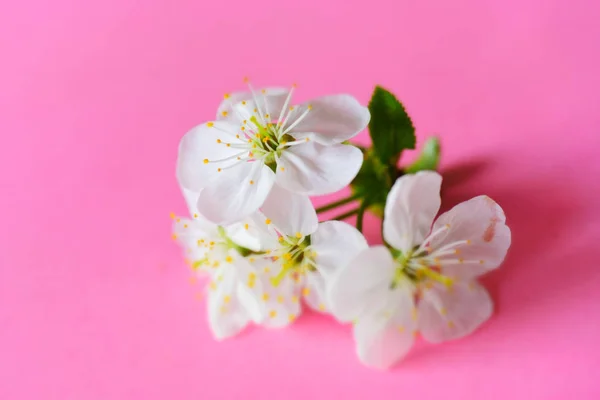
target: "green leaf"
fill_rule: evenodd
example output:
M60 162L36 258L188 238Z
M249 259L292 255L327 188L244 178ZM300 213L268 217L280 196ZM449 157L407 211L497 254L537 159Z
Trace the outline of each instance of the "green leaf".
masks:
M364 161L359 172L351 184L354 197L362 199L362 204L366 204L368 209L375 212L379 215L377 210L382 211L385 205L387 195L392 186L394 180L390 178L389 167L383 164L371 149L366 152Z
M416 141L415 130L411 120L403 106L396 98L393 94L380 86L376 86L369 104L369 108L371 115L371 119L369 125L369 130L374 149L377 156L385 165L392 166L396 166L402 151L405 149L414 149Z
M424 145L420 155L418 159L404 169L405 173L415 173L422 170L436 170L438 166L440 158L440 140L436 137L432 137L427 140Z

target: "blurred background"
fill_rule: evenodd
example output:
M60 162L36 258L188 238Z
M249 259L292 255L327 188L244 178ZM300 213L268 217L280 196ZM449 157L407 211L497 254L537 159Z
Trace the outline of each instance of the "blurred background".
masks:
M364 2L306 0L294 3L268 0L242 1L28 0L0 3L0 399L249 399L374 398L531 399L594 398L598 396L600 285L598 240L600 236L598 137L600 5L594 0L467 0L445 1L375 0ZM420 345L402 365L388 373L373 372L360 365L354 353L350 327L338 325L330 318L309 313L284 332L251 329L231 341L214 343L207 326L200 285L190 279L179 249L171 240L169 212L186 213L173 173L179 139L192 127L213 117L224 93L242 89L245 75L258 87L298 83L297 101L332 93L349 92L366 105L376 83L385 86L404 103L416 126L418 143L435 134L442 140L443 209L482 193L501 203L513 232L513 246L504 266L484 280L497 305L496 315L470 338L438 346ZM371 244L380 241L378 220L370 215L365 229ZM368 144L366 131L356 141Z

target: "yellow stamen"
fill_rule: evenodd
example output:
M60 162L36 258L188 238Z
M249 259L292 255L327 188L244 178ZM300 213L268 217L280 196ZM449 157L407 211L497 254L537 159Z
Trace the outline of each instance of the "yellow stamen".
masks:
M433 280L443 284L449 288L453 285L454 281L450 278L436 272L431 269L427 268L422 268L417 271L418 275L419 274Z

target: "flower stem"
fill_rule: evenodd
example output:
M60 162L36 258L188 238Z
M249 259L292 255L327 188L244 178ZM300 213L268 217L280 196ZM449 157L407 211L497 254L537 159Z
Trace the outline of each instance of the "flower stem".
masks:
M319 213L327 211L338 207L344 205L357 199L361 197L361 195L359 194L355 194L353 195L348 197L334 202L320 207L316 209L316 212Z
M354 209L339 215L335 217L330 219L331 220L340 220L340 221L345 219L358 213L359 212L359 208L355 208L357 209Z
M356 227L358 231L362 233L363 228L363 224L364 214L366 209L368 205L367 205L366 201L363 201L360 206L357 213Z

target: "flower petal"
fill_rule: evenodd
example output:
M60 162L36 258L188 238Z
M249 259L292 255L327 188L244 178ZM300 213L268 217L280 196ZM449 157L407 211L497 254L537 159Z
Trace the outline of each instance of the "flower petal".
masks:
M214 337L218 340L222 340L233 336L240 332L248 323L250 318L246 310L241 305L236 293L237 283L235 269L230 268L225 270L219 282L213 280L210 285L208 300L208 313L209 323Z
M318 222L318 218L315 210L308 196L291 192L276 184L272 188L262 207L262 211L267 218L271 220L275 227L286 235L291 236L299 232L303 235L309 235L317 230Z
M355 136L366 127L370 119L370 114L367 107L362 106L354 97L346 94L339 94L322 97L295 107L288 119L286 126L292 126L297 119L306 114L289 132L293 136L298 139L307 137L325 145L338 144Z
M414 305L412 292L409 287L406 287L394 290L394 303L390 305L396 309L391 312L376 313L363 315L355 323L353 332L358 356L362 363L370 367L381 369L387 369L404 357L413 345L416 331L416 320L413 316Z
M189 219L176 217L173 224L173 236L179 243L185 252L185 257L188 263L196 273L206 273L210 275L213 271L206 259L213 252L207 244L218 239L216 226L198 215L197 219Z
M387 248L383 246L374 246L363 251L333 276L328 291L328 303L334 316L340 321L347 322L353 321L369 310L376 311L385 307L392 293L390 289L396 267L391 255Z
M199 191L193 191L180 186L184 199L188 208L190 216L191 215L198 214L199 212L197 208L197 202L199 195Z
M234 250L230 250L230 255L233 259L232 263L236 271L237 279L237 285L236 294L241 305L247 312L249 316L254 323L260 323L264 320L266 312L265 305L261 298L264 291L264 282L258 277L260 273L258 266L258 262L251 257L243 257Z
M497 203L487 196L479 196L459 204L439 217L433 225L432 232L441 229L442 233L433 237L429 245L433 251L432 256L436 257L435 251L445 246L452 247L443 253L451 253L437 256L444 274L462 279L470 279L485 273L499 266L504 259L511 242L511 231L505 223L506 219L503 211ZM457 246L450 246L456 242L462 242Z
M315 259L319 272L324 275L331 277L338 270L344 267L361 252L369 247L367 242L362 234L354 227L346 223L339 221L327 221L319 224L316 232L311 235L311 248L317 254Z
M260 212L255 212L240 222L234 223L225 227L225 231L228 237L236 244L256 252L275 249L279 245L277 233L273 230L269 230L268 226L265 222L267 218Z
M230 94L229 97L222 102L218 109L217 114L217 119L225 119L237 125L241 125L243 120L247 120L253 115L259 116L258 109L260 109L263 116L270 114L270 120L274 120L278 118L289 94L290 90L286 88L266 88L255 91L255 97L249 92L238 92ZM257 112L253 111L257 108Z
M244 218L257 211L268 195L275 180L275 175L270 169L260 162L246 162L220 173L221 178L212 185L201 192L198 201L198 208L203 215L212 222L219 224L227 224Z
M262 298L265 303L266 315L261 325L270 328L277 328L284 327L294 322L301 313L300 294L301 296L301 282L297 282L289 276L282 279L277 286L273 285L271 278L276 275L281 267L281 264L275 263L266 266L271 271L262 275L264 292Z
M323 275L318 271L307 271L305 286L302 293L306 304L314 310L323 313L327 312L329 308L327 302L326 281Z
M411 250L417 245L421 244L430 230L433 220L439 209L441 201L440 197L441 177L438 173L430 171L422 171L415 174L404 175L395 182L387 198L384 215L383 230L383 235L386 241L394 247L405 252Z
M290 191L310 195L322 195L335 192L349 184L358 172L362 164L363 158L362 152L354 146L338 144L330 146L326 146L313 142L293 146L283 151L278 163L277 176L277 183Z
M237 126L225 121L218 121L202 124L192 129L180 140L176 172L178 180L182 187L197 192L222 176L218 172L218 168L224 168L237 162L234 156L241 151L232 147L227 147L226 143L235 143L239 141L236 137L238 130ZM213 162L225 159L230 157L234 158L216 163Z
M420 331L425 339L434 343L455 339L465 336L471 333L491 316L493 309L493 304L487 290L474 281L456 283L449 289L442 285L436 285L432 288L424 291L418 308L418 322Z

